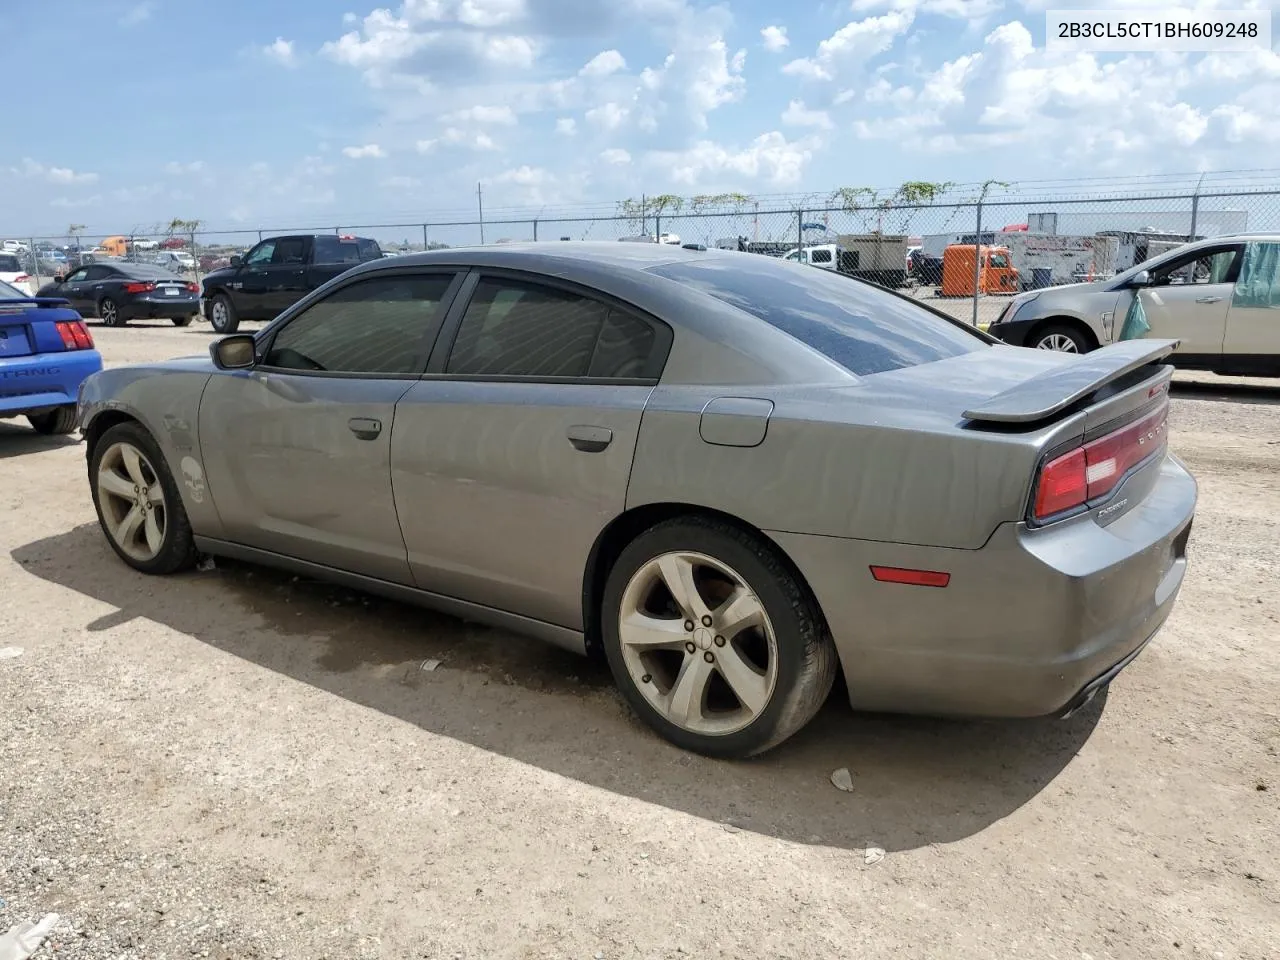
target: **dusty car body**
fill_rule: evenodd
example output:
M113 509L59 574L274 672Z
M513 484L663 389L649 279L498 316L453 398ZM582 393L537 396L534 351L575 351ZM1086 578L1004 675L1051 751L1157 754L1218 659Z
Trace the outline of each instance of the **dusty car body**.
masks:
M1008 347L896 294L845 277L745 254L626 244L557 243L447 250L361 265L313 293L257 334L223 338L207 356L112 369L90 378L79 400L93 495L110 544L133 567L156 574L184 568L201 552L300 570L608 657L623 693L646 721L679 745L722 757L759 753L800 729L824 701L839 668L856 708L1009 717L1072 713L1136 655L1170 614L1183 578L1197 485L1166 447L1170 342L1128 342L1082 357ZM377 303L414 334L380 360L381 372L333 369L369 365L371 341L303 350L290 325L337 334L347 301L361 303L361 323L380 314L359 298L378 284L399 296ZM590 343L573 341L578 316L600 323ZM581 353L585 374L565 374Z

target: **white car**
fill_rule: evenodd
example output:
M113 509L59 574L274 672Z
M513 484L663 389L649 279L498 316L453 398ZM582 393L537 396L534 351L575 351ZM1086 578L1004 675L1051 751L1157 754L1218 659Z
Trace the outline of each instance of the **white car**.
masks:
M23 258L16 252L6 251L0 253L0 281L10 285L30 296L34 296L37 288L35 278L23 266Z
M155 259L155 264L177 271L193 271L196 267L196 261L191 254L184 251L170 251L161 252Z
M0 250L5 253L14 254L25 253L29 252L29 248L27 244L21 241L15 240L5 240L0 246Z

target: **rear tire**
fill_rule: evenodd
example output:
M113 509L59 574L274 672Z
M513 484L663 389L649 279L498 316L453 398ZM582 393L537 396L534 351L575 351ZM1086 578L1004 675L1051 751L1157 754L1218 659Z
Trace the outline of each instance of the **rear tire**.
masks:
M765 752L795 734L813 718L828 697L835 679L837 655L817 605L772 545L730 524L708 518L692 516L664 522L639 535L621 553L606 582L601 612L604 648L612 673L625 699L647 725L681 748L718 758L744 758ZM682 602L667 586L672 571L686 570L696 601ZM679 688L686 679L697 692L681 698ZM706 607L710 628L695 607L699 601Z
M144 573L156 575L172 574L193 567L198 559L193 534L177 484L160 449L150 434L137 422L124 422L108 429L97 439L89 459L89 477L92 499L104 534L115 553L130 567ZM118 530L132 508L133 496L127 494L128 477L127 464L136 457L140 464L141 482L133 481L155 518L147 521L160 528L158 549L144 551L137 539L125 538L132 545L133 555L121 546L112 530L113 526ZM132 452L132 456L119 458L119 465L109 465L109 471L125 481L124 496L119 486L105 487L100 476L105 456L110 452L115 460L118 451ZM132 526L136 538L141 521Z
M238 328L240 319L232 301L225 294L219 293L214 298L210 305L209 314L209 320L216 333L223 334L235 333Z
M185 327L189 326L194 318L193 314L187 316L170 318L175 327Z
M1052 323L1036 329L1027 346L1038 349L1081 354L1088 353L1093 346L1081 331L1068 324Z
M107 327L122 327L128 322L123 319L118 306L112 298L104 297L97 305L97 315Z
M77 417L75 405L65 405L48 412L41 414L28 415L27 419L34 430L39 433L46 436L71 434L77 428Z

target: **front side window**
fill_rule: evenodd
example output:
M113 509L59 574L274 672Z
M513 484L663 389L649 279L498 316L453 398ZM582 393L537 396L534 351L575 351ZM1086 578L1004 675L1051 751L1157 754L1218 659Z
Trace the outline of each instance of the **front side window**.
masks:
M477 376L551 378L645 378L657 331L647 322L589 297L529 282L489 278L479 282L462 320L446 368L447 373Z
M82 282L87 279L88 268L82 268L70 274L65 280L64 283L75 283Z
M450 274L369 278L339 289L292 319L274 336L263 365L289 370L341 373L399 375L420 373L425 365L426 337L439 316L439 308L454 276Z
M988 263L990 268L1003 269L1008 268L1009 264L1008 258L1002 254L995 254L990 256Z
M811 254L811 263L831 263L833 259L831 251L827 250L814 250Z
M803 343L856 375L869 375L954 357L986 347L986 342L960 324L950 322L904 298L833 271L804 271L762 258L758 264L727 258L665 263L648 268L648 272L694 288L758 318Z
M276 245L275 241L266 241L255 248L248 256L245 262L249 265L262 264L269 263L273 257Z
M1227 282L1239 252L1239 247L1228 247L1214 250L1205 250L1179 256L1151 271L1151 285L1158 286L1173 284L1207 284Z

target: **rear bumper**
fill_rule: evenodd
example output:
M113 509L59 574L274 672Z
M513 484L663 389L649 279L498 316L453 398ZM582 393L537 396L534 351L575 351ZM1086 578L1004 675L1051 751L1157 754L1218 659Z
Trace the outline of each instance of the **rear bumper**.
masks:
M141 296L120 305L121 315L127 319L168 319L177 317L194 316L200 312L200 302L198 296L190 295L185 297Z
M58 354L44 354L18 359L10 359L0 362L0 418L38 412L54 407L76 404L80 385L83 379L103 369L102 357L97 350L81 350Z
M1104 527L1091 513L1036 530L1018 522L1001 525L982 549L969 551L773 533L804 574L824 611L841 657L853 705L862 709L942 715L1021 717L1069 714L1109 682L1141 651L1171 613L1186 572L1186 550L1197 497L1196 482L1174 457L1157 466L1154 485L1138 505ZM942 589L875 582L867 569L873 564L950 572L950 584Z

